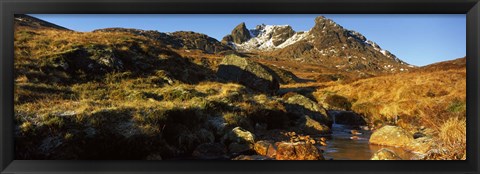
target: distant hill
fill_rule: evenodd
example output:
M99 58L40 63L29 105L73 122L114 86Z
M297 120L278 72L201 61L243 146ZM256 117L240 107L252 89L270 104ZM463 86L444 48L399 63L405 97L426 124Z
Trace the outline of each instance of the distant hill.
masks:
M420 67L414 71L437 71L453 69L461 69L466 67L466 57L462 57L464 58L459 58L452 60L440 62L435 63Z
M178 49L193 50L198 49L210 54L217 53L233 52L232 48L229 47L221 43L215 39L204 34L186 31L179 31L171 33L166 33L150 30L129 29L121 28L108 28L95 30L92 32L125 32L137 35L144 36L156 40L169 47Z
M48 29L67 30L71 30L64 27L48 22L45 21L28 15L18 14L16 14L15 17L15 27L28 27L36 29Z

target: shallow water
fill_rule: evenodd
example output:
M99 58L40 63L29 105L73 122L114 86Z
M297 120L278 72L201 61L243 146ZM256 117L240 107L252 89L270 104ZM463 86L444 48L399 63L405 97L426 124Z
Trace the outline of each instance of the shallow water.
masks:
M369 160L374 153L384 147L381 146L369 144L369 139L372 132L362 130L358 131L363 135L356 135L361 139L355 140L349 138L353 136L350 132L350 127L346 125L337 124L333 124L332 129L332 133L331 137L327 141L327 146L323 147L324 153L326 159L341 160ZM385 147L395 152L400 158L405 159L409 159L413 157L413 154L400 148L390 147Z

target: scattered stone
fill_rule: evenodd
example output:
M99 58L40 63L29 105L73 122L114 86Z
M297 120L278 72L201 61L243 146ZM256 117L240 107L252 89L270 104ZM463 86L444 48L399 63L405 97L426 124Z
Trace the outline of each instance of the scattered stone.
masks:
M388 149L384 148L383 148L378 151L372 156L371 160L402 160L396 153Z
M325 160L325 159L319 150L313 145L309 143L301 142L294 143L284 142L278 142L280 143L276 143L277 148L276 159L279 160Z

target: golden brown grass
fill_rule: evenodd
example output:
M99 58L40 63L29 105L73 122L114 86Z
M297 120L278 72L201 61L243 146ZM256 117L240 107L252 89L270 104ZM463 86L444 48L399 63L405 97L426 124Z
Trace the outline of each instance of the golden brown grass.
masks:
M352 101L352 109L357 112L363 114L373 121L378 119L382 120L392 119L401 115L408 115L420 118L437 113L433 110L429 112L428 108L437 107L447 109L455 101L459 101L464 103L466 96L466 90L465 69L461 70L456 70L440 71L429 73L406 73L360 80L349 84L333 86L318 90L315 95L319 101L325 101L325 98L333 94L346 97Z
M444 151L441 153L428 157L428 159L464 159L466 142L465 130L466 126L465 118L466 112L466 68L451 68L453 69L429 71L417 71L409 73L404 73L359 80L352 83L341 85L335 85L317 90L314 94L318 101L326 106L332 105L331 101L326 100L331 96L339 96L347 98L352 104L351 109L357 113L364 115L370 125L374 127L378 127L387 124L391 124L400 126L413 133L417 131L419 127L424 126L433 131L432 135Z

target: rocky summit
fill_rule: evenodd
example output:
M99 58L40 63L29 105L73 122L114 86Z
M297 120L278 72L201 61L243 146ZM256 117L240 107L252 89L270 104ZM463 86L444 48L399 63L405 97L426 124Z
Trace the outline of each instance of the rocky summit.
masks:
M244 22L234 29L231 35L226 36L222 42L230 45L238 51L249 52L261 52L266 55L289 60L295 60L299 62L304 62L325 65L348 71L369 72L390 72L407 71L413 67L404 62L388 51L384 49L358 32L346 29L332 20L321 16L314 19L315 25L308 31L294 31L290 25L258 25L253 29L247 30ZM229 37L242 38L235 41Z

